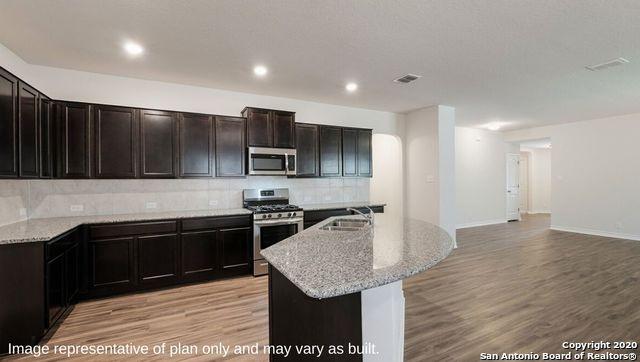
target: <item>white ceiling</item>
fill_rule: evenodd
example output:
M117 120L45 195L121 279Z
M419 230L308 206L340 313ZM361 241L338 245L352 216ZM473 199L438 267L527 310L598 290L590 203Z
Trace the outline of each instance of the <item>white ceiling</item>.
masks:
M541 139L531 140L520 142L519 145L521 148L551 148L552 143L550 138L545 138Z
M609 116L640 111L640 0L444 0L436 1L414 0L268 0L197 0L183 1L161 0L65 0L49 1L27 0L3 0L0 15L0 42L30 63L148 79L158 80L397 112L403 112L429 105L442 104L456 107L458 125L475 126L492 121L508 122L504 130ZM143 58L135 60L127 58L119 48L125 39L137 40L147 49ZM586 71L584 66L618 57L630 59L630 64L598 72ZM409 85L395 84L392 80L407 73L419 74L424 77ZM259 62L270 68L267 79L256 79L250 70ZM346 94L344 83L355 80L360 86L356 94Z

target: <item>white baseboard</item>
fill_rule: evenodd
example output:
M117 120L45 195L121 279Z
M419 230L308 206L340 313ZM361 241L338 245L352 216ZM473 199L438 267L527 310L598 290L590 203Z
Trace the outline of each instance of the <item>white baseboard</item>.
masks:
M461 229L473 227L484 226L498 224L502 223L506 223L508 221L505 219L495 219L491 220L487 220L483 221L460 224L456 226L456 229Z
M637 241L640 241L640 235L627 234L623 233L612 232L585 228L568 227L555 225L551 225L550 228L552 230L568 232L590 235L622 239Z
M527 214L549 214L552 212L549 210L531 210L527 211Z

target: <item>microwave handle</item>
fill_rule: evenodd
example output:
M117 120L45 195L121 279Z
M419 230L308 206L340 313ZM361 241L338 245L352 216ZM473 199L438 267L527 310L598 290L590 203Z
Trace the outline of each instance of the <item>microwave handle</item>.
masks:
M285 173L286 175L289 171L289 158L287 153L284 154L285 158Z

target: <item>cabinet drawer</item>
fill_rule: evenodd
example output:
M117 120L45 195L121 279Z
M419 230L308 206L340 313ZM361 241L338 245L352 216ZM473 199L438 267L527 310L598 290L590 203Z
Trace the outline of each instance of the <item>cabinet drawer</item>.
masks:
M222 228L251 226L250 214L246 216L213 217L205 218L200 218L186 219L182 220L182 230L187 231Z
M119 236L152 234L173 233L177 231L177 221L159 221L157 222L131 223L127 223L103 225L90 226L90 238L95 239Z

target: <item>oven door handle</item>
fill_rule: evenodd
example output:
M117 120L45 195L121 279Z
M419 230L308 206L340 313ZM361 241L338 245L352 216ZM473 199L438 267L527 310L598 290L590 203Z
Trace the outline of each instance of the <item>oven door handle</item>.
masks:
M279 225L296 224L302 222L303 222L303 218L292 218L294 219L280 220L259 220L254 221L254 225L258 226L269 225L274 225L272 226Z

